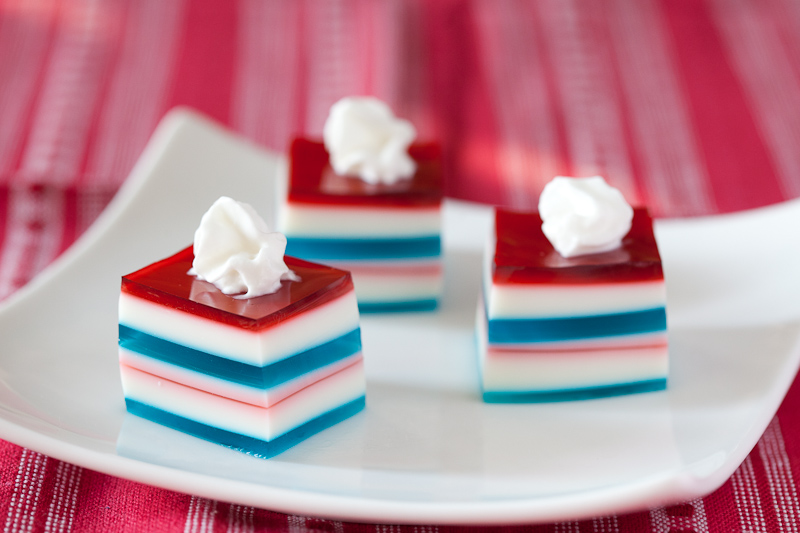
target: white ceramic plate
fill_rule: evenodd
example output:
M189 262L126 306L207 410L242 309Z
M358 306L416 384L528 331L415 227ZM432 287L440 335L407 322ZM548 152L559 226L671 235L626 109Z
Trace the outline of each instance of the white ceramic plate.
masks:
M570 519L634 510L704 495L724 483L754 445L782 399L798 367L800 330L800 201L734 215L662 222L656 225L667 277L672 368L667 392L592 401L538 405L485 405L479 399L472 332L480 272L480 254L490 215L488 207L449 202L445 214L446 294L440 312L362 317L368 380L367 411L312 438L272 460L260 460L174 432L125 414L116 363L116 303L121 275L187 246L202 212L222 193L250 203L269 214L281 161L188 111L175 111L163 121L128 182L94 226L48 270L0 307L0 437L54 457L118 476L193 494L291 513L361 521L400 523L505 523Z

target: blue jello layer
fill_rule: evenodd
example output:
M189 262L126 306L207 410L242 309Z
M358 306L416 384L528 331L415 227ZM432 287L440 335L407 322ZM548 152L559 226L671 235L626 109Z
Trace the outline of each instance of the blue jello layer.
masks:
M290 357L265 366L257 366L235 361L168 341L148 334L130 327L119 324L119 346L148 357L225 380L248 386L264 389L270 388L300 376L306 373L353 355L361 350L360 328L358 328L335 339Z
M373 238L351 239L329 238L313 238L288 236L286 254L309 260L379 260L429 258L441 256L441 236L432 236L408 238Z
M365 409L365 397L363 396L330 411L270 441L265 441L198 422L131 399L126 399L127 411L133 414L179 431L259 457L266 458L272 457L286 450L311 436L344 420Z
M535 391L505 391L501 392L493 391L483 393L483 400L488 403L542 403L594 399L640 393L657 391L666 389L667 378L649 380L629 383L574 389L566 389Z
M526 319L493 319L488 321L488 343L493 344L509 344L565 341L598 338L666 331L666 310L662 307L647 310L592 316Z
M436 309L439 302L435 299L420 299L422 300L400 301L370 302L358 302L359 312L365 313L409 312L426 311L431 311Z

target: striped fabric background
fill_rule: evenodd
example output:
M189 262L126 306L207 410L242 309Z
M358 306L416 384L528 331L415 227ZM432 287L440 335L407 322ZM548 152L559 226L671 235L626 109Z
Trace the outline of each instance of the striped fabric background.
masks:
M98 215L126 177L161 116L176 104L194 106L266 147L283 152L293 133L319 134L330 103L348 94L376 94L417 125L422 137L444 142L449 196L523 208L535 206L541 186L554 175L606 175L632 202L648 204L659 217L690 216L735 211L800 197L800 2L789 0L436 0L285 0L0 0L0 299L9 296L67 248ZM164 491L83 469L0 441L0 518L6 531L233 531L428 533L470 530L519 531L507 528L360 525L285 515ZM722 489L703 499L630 515L531 527L524 530L576 532L679 531L799 531L800 513L797 490L800 455L800 387L795 385L754 451Z

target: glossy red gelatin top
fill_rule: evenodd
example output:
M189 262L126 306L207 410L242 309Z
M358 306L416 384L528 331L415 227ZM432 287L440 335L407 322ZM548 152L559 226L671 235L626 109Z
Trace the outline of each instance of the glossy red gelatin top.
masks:
M495 226L496 244L493 268L493 282L499 284L529 284L536 283L559 284L589 284L663 280L662 265L652 227L652 220L646 208L635 208L631 230L623 239L621 247L608 252L565 258L555 250L541 229L542 221L538 213L520 212L497 208L495 215Z
M349 272L287 256L285 260L287 266L301 278L300 282L284 281L277 292L252 298L240 299L224 294L212 284L198 279L187 273L192 266L193 250L191 246L174 255L143 268L122 278L122 291L164 306L244 329L259 330L268 328L327 302L353 289L351 277Z
M413 177L393 184L369 184L357 177L337 175L329 164L329 155L322 142L297 137L291 144L289 152L290 163L288 201L292 202L329 205L400 207L427 207L439 205L443 196L443 183L440 146L434 143L420 143L411 145L408 152L417 165L417 171Z

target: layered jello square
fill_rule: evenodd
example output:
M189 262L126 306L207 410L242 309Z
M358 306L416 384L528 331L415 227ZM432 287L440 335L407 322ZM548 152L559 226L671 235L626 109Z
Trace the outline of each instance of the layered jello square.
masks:
M636 208L633 213L631 228L619 248L605 252L566 258L557 252L542 232L542 221L538 214L496 209L495 227L484 265L483 296L478 315L478 348L484 400L488 402L541 402L593 398L665 389L668 369L666 293L661 262L652 227L652 221L646 209Z
M436 308L442 289L441 237L442 172L440 147L435 144L412 144L407 151L418 167L412 177L392 183L368 183L355 177L338 175L330 165L328 152L322 142L301 138L292 141L289 152L288 188L279 226L288 239L287 254L332 265L352 273L360 309L367 312L421 310Z
M271 457L316 433L357 413L365 406L365 385L357 304L350 273L286 256L285 262L301 281L282 281L278 292L245 299L223 294L218 288L189 274L194 252L192 246L170 257L123 277L119 305L119 360L125 400L128 412L204 439L262 457Z

